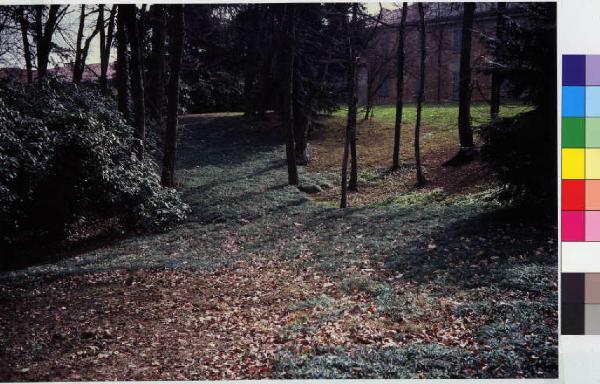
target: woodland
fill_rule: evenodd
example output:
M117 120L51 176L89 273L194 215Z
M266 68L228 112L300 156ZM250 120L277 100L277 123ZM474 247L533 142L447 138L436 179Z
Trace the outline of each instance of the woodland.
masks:
M397 3L0 5L0 381L412 378L554 378L558 376L556 113L556 3L406 3ZM451 35L448 25L456 25L456 99L441 100L439 81L446 56L435 41ZM480 78L489 79L489 87L475 92ZM484 18L493 28L479 28Z

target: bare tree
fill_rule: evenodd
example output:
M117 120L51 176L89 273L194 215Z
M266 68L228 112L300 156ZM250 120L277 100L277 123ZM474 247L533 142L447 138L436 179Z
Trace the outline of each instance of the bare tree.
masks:
M348 105L347 123L342 165L342 174L341 197L340 208L347 208L347 192L348 188L347 181L347 171L349 152L351 148L351 144L356 127L357 109L356 84L355 85L356 67L356 60L352 32L353 27L348 26L347 18L344 14L343 18L344 28L346 36L347 52L346 64L347 70L347 83ZM352 3L352 19L351 24L354 25L357 19L357 3Z
M473 19L475 8L475 3L466 1L463 5L463 18L460 59L459 80L459 106L458 125L460 149L457 155L445 163L445 165L458 165L472 160L474 155L473 150L474 145L470 114L471 94L471 50Z
M354 121L351 126L350 135L350 148L351 164L350 177L348 185L348 190L353 191L357 191L358 178L357 149L357 134L356 121L357 99L355 96L354 101ZM354 44L353 39L356 35L356 29L357 19L354 15L358 11L358 7L357 3L353 3L353 20L351 28L351 43ZM356 77L356 61L357 63L356 53L353 53L354 57L351 64L354 67L352 71ZM354 94L356 97L356 81L354 78L353 83Z
M117 31L116 35L117 43L117 62L116 75L117 79L116 83L118 108L121 113L128 119L129 113L129 63L127 51L128 51L128 41L126 27L126 15L125 5L119 5L117 13Z
M77 84L81 82L85 68L90 45L93 38L97 35L101 28L103 29L103 12L100 8L87 14L85 5L81 5L80 12L79 26L77 34L75 52L75 60L73 66L73 82ZM95 12L98 12L98 16L96 24L94 28L84 41L85 22L87 17Z
M490 113L491 118L494 119L498 117L500 108L500 93L502 80L498 72L497 68L493 68L491 76L491 90ZM503 41L505 24L504 15L506 8L506 3L500 2L497 4L496 35L495 37L498 42ZM500 44L496 44L496 52L495 56L497 57Z
M184 41L184 13L183 4L168 6L171 14L169 29L170 33L169 55L170 63L170 73L167 94L168 99L167 114L167 122L164 152L162 178L162 185L169 187L174 187L176 183L176 173L175 168L177 137L177 119L179 92L179 83ZM161 7L164 13L164 7Z
M373 116L373 109L376 96L387 83L393 74L395 69L392 64L394 57L397 53L394 45L385 40L389 34L385 33L375 39L380 41L380 43L375 43L373 47L369 49L367 54L370 58L366 65L367 73L366 98L364 109L364 115L363 120L367 120Z
M396 73L397 77L396 112L395 119L395 133L394 138L393 161L392 169L395 170L399 168L400 143L402 118L403 112L403 101L404 79L404 67L405 55L404 50L405 30L405 26L407 14L407 2L403 2L401 21L398 27L397 61L397 69Z
M163 110L165 95L164 83L165 85L165 41L166 17L165 19L166 8L164 5L156 4L151 6L150 13L152 28L152 50L150 60L150 64L148 67L148 101L150 116L157 122L160 129L164 129ZM178 9L173 9L174 12L178 12ZM170 25L170 30L174 27Z
M68 6L52 5L49 6L46 19L44 23L44 16L46 13L46 6L42 5L36 5L34 15L34 28L35 36L34 40L36 44L37 66L37 79L41 80L46 77L52 45L52 41L53 35L57 28L58 24L66 12Z
M293 99L294 93L294 61L295 51L294 47L295 41L295 18L294 16L295 10L293 5L285 4L285 17L287 28L285 32L286 49L285 50L285 83L284 106L284 123L287 129L286 146L286 154L288 173L288 183L291 185L298 185L299 182L296 162L294 124L294 103Z
M104 13L104 5L100 3L99 9L101 21L100 34L100 83L102 88L106 93L107 89L107 75L110 58L110 55L114 37L115 23L117 5L113 5L110 10L107 29L105 28Z
M129 4L127 5L120 5L125 12L125 18L127 25L128 36L130 47L130 74L133 106L134 110L134 135L137 140L135 147L135 155L141 160L144 156L145 128L145 102L142 60L141 45L141 38L137 16L137 5Z
M425 79L426 40L424 13L423 4L419 2L418 4L419 20L419 32L420 54L419 83L417 97L417 105L415 129L415 137L414 144L416 167L417 185L423 185L426 181L422 171L420 151L420 132L422 105L424 97Z
M16 9L16 16L20 29L22 38L23 50L23 55L26 67L27 77L27 82L32 84L33 80L32 59L30 44L29 39L29 21L25 14L25 6L18 6Z

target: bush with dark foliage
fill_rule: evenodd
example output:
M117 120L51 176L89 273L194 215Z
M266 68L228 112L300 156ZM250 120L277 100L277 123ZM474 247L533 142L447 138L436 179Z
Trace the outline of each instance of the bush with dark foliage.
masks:
M506 184L504 195L505 199L550 207L556 207L556 103L556 3L530 3L521 6L528 16L529 23L524 24L508 18L507 22L509 26L507 39L500 41L491 41L491 49L497 53L494 59L494 67L508 83L512 96L534 106L534 110L510 118L498 119L481 128L481 135L485 143L482 149L482 157L492 165Z
M165 228L185 219L187 208L175 190L162 188L155 163L150 159L139 161L132 155L133 131L117 111L114 102L94 90L49 80L44 84L30 85L9 82L0 82L0 247L14 247L28 241L58 242L67 238L73 225L85 226L102 220L116 223L120 230L155 230Z
M539 109L528 112L522 113L510 118L501 118L482 128L480 133L485 143L482 149L482 156L496 171L500 179L506 183L500 196L503 200L537 206L556 207L556 140L555 136L556 128L555 115L550 116L543 114Z

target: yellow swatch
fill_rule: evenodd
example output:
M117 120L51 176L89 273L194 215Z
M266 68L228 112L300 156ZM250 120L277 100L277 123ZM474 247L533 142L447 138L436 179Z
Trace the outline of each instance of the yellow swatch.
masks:
M581 148L562 148L562 179L585 179L585 149Z
M594 148L592 149L586 149L585 158L585 179L600 179L600 148Z

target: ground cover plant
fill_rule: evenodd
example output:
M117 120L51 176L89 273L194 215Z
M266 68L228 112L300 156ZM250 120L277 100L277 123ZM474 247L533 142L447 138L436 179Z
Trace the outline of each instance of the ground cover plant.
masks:
M128 239L57 262L1 274L1 307L0 319L2 380L171 379L279 378L555 377L557 372L556 261L555 227L549 222L546 227L497 201L493 191L455 193L452 198L439 198L439 192L418 190L398 193L395 202L338 210L288 184L281 140L263 135L261 126L236 114L191 116L182 120L181 170L182 194L193 210L185 224L165 233ZM330 172L311 172L301 168L301 183L321 186L326 194L339 176Z

